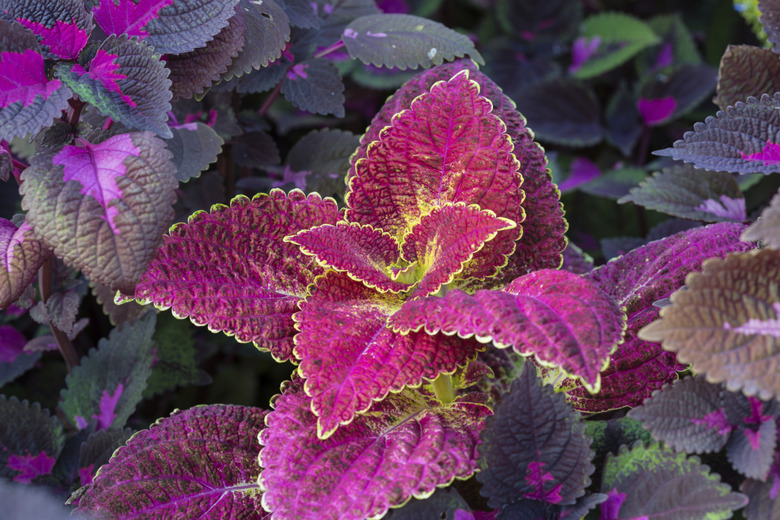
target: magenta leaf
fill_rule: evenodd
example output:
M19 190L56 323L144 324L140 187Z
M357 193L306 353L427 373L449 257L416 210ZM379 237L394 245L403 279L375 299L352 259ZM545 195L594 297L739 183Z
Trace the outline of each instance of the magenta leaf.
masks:
M327 440L319 440L317 433L317 417L310 411L310 400L303 391L300 379L286 385L283 394L275 398L274 411L269 414L259 442L264 446L260 454L261 471L259 482L264 491L263 506L280 518L357 520L370 517L380 517L391 507L401 505L412 497L424 498L432 494L436 488L446 486L455 478L467 478L477 470L476 455L479 433L490 410L483 405L459 400L444 406L425 395L395 394L373 405L371 412L340 428Z
M0 325L0 363L11 363L22 353L27 341L23 334L14 327L10 325Z
M79 27L76 22L69 23L58 19L53 27L48 28L44 25L39 23L22 19L18 21L31 30L40 37L40 42L44 49L48 47L49 52L59 58L69 60L75 60L81 50L85 45L89 37L89 32Z
M37 476L50 474L54 462L62 450L65 442L62 424L56 416L51 416L48 410L42 409L38 403L30 404L26 401L19 402L15 397L7 398L0 394L0 415L3 419L0 423L0 477L28 483Z
M273 0L265 0L261 3L248 0L240 0L236 11L238 16L242 18L246 28L244 34L245 44L242 51L229 67L223 79L227 80L268 66L282 55L282 52L290 38L290 28L288 14Z
M19 102L23 107L31 105L39 96L47 101L62 85L58 80L49 80L45 74L43 58L36 50L28 49L22 52L1 52L0 57L0 70L2 74L0 78L0 108L5 108Z
M0 278L3 282L0 286L0 308L6 308L18 299L24 291L32 282L39 268L49 256L50 252L35 236L31 227L25 222L18 228L10 221L0 218L0 269Z
M67 146L61 151L36 155L22 175L23 208L28 211L27 218L38 236L69 264L79 269L94 281L129 292L141 277L173 215L174 189L177 185L174 168L164 143L149 132L116 135L96 145L80 140L81 146Z
M438 22L412 15L384 13L359 17L349 23L342 33L342 39L351 57L360 60L364 63L383 67L404 69L421 67L426 68L466 55L470 56L479 63L484 63L484 59L475 48L473 42L466 36L446 27Z
M128 520L153 519L180 520L196 518L219 518L230 520L245 518L270 518L262 510L257 480L259 474L257 435L262 429L266 412L256 408L226 405L207 405L173 413L170 417L161 419L149 429L135 434L124 447L120 448L87 487L79 502L78 511L106 515L112 518Z
M292 358L294 328L292 318L299 300L305 296L307 286L323 271L312 258L302 254L297 246L283 241L285 237L301 230L324 224L335 224L340 218L335 201L314 194L307 197L301 191L293 191L288 195L280 190L272 190L270 194L257 195L252 199L236 196L228 206L215 206L210 213L200 212L192 216L186 224L178 224L172 228L137 287L133 297L144 303L153 303L160 309L170 308L177 317L188 317L196 324L209 326L210 330L225 332L243 342L254 342L260 349L270 350L276 359L285 360Z
M120 329L113 329L108 339L102 339L97 345L66 378L66 387L61 393L60 408L65 416L75 425L84 425L93 419L97 420L99 428L122 428L140 400L152 367L154 358L152 337L156 321L154 313L148 313L145 317L130 324L126 324Z
M524 498L530 498L554 504L566 505L574 504L577 498L583 495L590 482L590 475L594 470L589 438L585 433L585 425L579 420L579 414L566 404L563 396L555 393L552 387L541 383L533 364L525 363L520 377L513 382L510 392L497 407L494 416L488 419L479 449L481 471L476 478L483 483L482 494L487 497L490 507L499 509Z
M675 453L669 448L662 448L656 444L646 446L638 442L629 450L627 446L622 446L618 454L608 456L604 469L601 491L613 497L613 502L601 510L603 519L615 519L662 518L672 520L683 520L697 518L730 518L733 510L743 507L747 502L747 497L739 493L733 492L728 484L720 482L720 478L694 456L687 457L685 453Z
M607 364L609 355L621 340L624 327L624 314L608 295L587 279L565 271L540 270L517 279L501 291L479 290L473 296L458 290L450 291L443 297L409 300L390 318L389 323L393 330L403 333L424 329L429 335L441 332L466 337L474 336L481 342L491 341L500 348L511 346L520 355L534 355L543 365L557 365L592 391L598 391L600 383L600 372Z
M330 272L317 280L316 289L300 306L300 311L293 316L300 331L295 339L295 354L301 361L299 372L306 380L306 393L312 397L312 410L318 416L317 433L322 438L328 438L339 426L351 423L356 415L369 409L374 401L382 400L391 392L397 393L407 386L420 386L424 379L433 380L442 372L451 373L474 357L481 347L478 342L444 335L434 336L421 332L402 334L394 333L387 325L388 317L400 307L402 301L400 297L391 293L381 293L349 278L346 274Z
M172 4L174 0L140 0L136 2L132 0L100 0L99 5L93 9L93 13L95 21L107 35L120 35L125 34L129 37L133 36L146 37L149 33L144 29L150 20L159 16L159 9Z
M35 33L43 51L43 56L48 59L56 59L75 60L86 43L94 25L90 16L81 0L0 0L0 12L4 12L8 18L15 20Z
M663 98L651 99L640 98L637 103L637 108L644 122L648 126L656 126L669 120L677 107L677 102L672 96L667 96Z
M293 66L282 81L281 92L288 101L300 109L319 114L327 115L332 114L338 117L344 117L344 85L338 70L335 65L325 58L311 58Z
M166 123L172 95L170 91L171 82L168 78L169 71L165 67L156 50L143 42L123 36L109 36L101 45L86 70L81 65L62 62L55 64L55 75L82 99L95 106L102 114L137 130L150 130L165 138L170 138L172 134Z

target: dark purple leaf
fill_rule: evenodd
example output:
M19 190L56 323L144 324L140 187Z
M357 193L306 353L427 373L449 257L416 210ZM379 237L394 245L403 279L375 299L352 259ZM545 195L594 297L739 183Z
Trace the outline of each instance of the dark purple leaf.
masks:
M196 518L218 518L229 520L271 518L262 509L257 480L260 469L257 465L258 446L257 435L262 429L266 412L256 408L225 405L209 405L175 412L168 418L161 419L150 428L134 435L125 446L119 449L86 489L79 502L79 511L128 520L182 520Z
M573 0L555 0L547 2L518 2L511 0L498 0L496 4L497 21L505 32L531 45L538 45L542 47L553 42L567 41L573 38L582 23L583 8L581 3Z
M635 187L647 177L647 172L644 168L626 167L610 170L604 172L598 177L584 184L579 187L580 191L593 195L614 199L618 199L628 194L631 189Z
M291 170L298 172L305 171L309 173L306 178L307 190L320 193L324 196L331 196L337 194L343 199L346 189L344 181L350 165L349 160L351 155L359 145L359 137L350 132L334 129L322 129L313 131L302 138L291 148L287 156L287 164Z
M278 6L273 0L263 0L261 4L251 0L240 0L237 9L237 16L242 16L246 29L244 34L245 44L242 51L230 66L223 79L227 80L267 66L281 56L286 43L290 38L289 18L283 9Z
M619 148L624 156L628 157L643 131L637 107L637 103L634 93L630 91L625 82L621 82L618 89L608 102L605 113L606 121L606 135L607 141Z
M590 483L590 475L594 470L591 460L590 438L585 434L585 427L578 414L567 405L563 396L554 392L552 386L542 385L533 364L525 363L520 377L513 382L510 393L495 410L495 416L488 419L479 449L481 471L476 477L484 484L481 493L486 496L491 507L499 508L523 497L561 505L573 504Z
M40 352L33 352L29 353L25 352L15 357L12 362L0 362L0 387L12 381L34 367L37 362L41 357L42 353Z
M780 90L780 58L773 50L747 45L728 45L721 59L717 87L717 95L714 100L722 111L740 101L744 101L751 96L758 98L765 93L771 94Z
M43 56L48 59L53 59L75 60L87 41L93 27L92 17L88 13L82 1L78 0L0 0L0 12L4 12L8 18L15 20L29 29L35 34L41 46Z
M742 474L750 478L765 480L770 470L777 442L777 424L773 416L769 416L767 420L758 425L743 426L732 433L726 446L726 454L733 467Z
M102 307L103 312L107 315L112 326L120 326L127 322L134 320L145 312L146 308L134 302L128 302L122 305L118 305L113 301L117 292L104 285L93 282L90 284L93 293L97 301Z
M345 27L356 18L364 16L378 14L382 12L377 6L375 0L341 0L337 2L333 2L333 0L313 0L311 3L315 13L321 19L320 28L320 33L318 37L318 45L323 46L330 45L339 40Z
M308 0L283 0L284 9L289 17L291 26L297 27L305 29L319 28L320 24L320 20L315 11L317 4Z
M315 113L326 115L332 114L338 117L344 117L344 86L337 68L328 60L324 58L312 58L296 64L287 72L282 84L281 92L287 100L300 109Z
M652 80L644 82L639 90L639 110L647 126L657 126L687 113L701 103L712 91L715 87L717 79L717 71L708 65L683 64L668 70L665 74L652 76Z
M0 423L0 477L20 482L28 483L39 476L49 474L64 445L65 439L61 422L37 403L30 404L26 401L19 402L15 397L7 398L0 394L0 415L3 419Z
M69 290L63 291L55 291L49 296L45 303L40 301L30 309L30 317L42 325L52 325L63 331L65 334L70 336L73 332L77 314L81 299L77 293Z
M563 182L559 183L558 188L563 192L569 191L597 178L602 174L598 166L587 158L578 156L572 162L569 174Z
M444 518L459 519L456 515L458 510L467 511L471 511L468 504L455 488L451 487L447 488L439 488L430 497L422 499L412 499L400 509L392 509L386 518L390 520L424 520ZM472 520L474 517L466 517Z
M208 166L216 161L224 143L223 139L215 132L213 128L200 122L195 122L170 127L174 136L166 141L166 146L173 155L172 161L176 168L175 178L180 182L187 182L193 178L199 177L202 171L208 168Z
M776 500L780 492L780 459L780 452L776 452L772 460L772 467L766 481L762 481L753 479L747 479L742 483L740 490L748 497L749 502L743 511L746 519L751 520L776 520L780 519L780 500Z
M249 131L242 134L231 140L233 157L236 164L253 168L261 168L277 164L281 161L279 150L274 138L264 131Z
M78 461L78 467L79 479L82 487L92 483L97 470L107 463L117 448L124 445L132 435L132 430L128 429L121 430L115 429L107 430L103 429L91 433L80 446Z
M759 20L763 29L766 34L768 39L774 46L774 51L777 52L780 50L780 6L773 0L759 0L758 4L758 8L761 14Z

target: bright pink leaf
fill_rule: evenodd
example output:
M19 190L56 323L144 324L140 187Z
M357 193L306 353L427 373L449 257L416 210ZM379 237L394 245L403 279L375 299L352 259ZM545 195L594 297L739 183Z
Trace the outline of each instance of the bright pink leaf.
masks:
M56 20L55 24L51 27L47 27L40 23L30 20L24 19L17 19L20 23L34 32L40 39L41 44L48 47L49 51L58 57L65 60L75 60L85 45L89 37L89 32L78 25L76 21L68 22L61 20Z
M601 175L601 171L596 164L584 157L577 157L572 161L570 174L563 182L559 184L559 189L563 192L574 189L574 188L597 178Z
M50 474L56 461L55 457L49 456L46 452L42 451L37 456L28 455L18 455L14 454L9 456L7 465L10 469L21 472L13 477L14 481L22 483L29 483L38 476Z
M0 108L6 107L14 103L21 102L23 107L30 104L40 95L44 100L49 98L61 85L60 81L56 79L49 80L45 74L43 57L36 51L28 49L23 52L6 52L0 53Z
M27 341L23 334L14 327L9 325L2 325L0 328L0 363L10 363L14 361L18 355L22 353Z
M551 488L545 490L546 482L556 480L554 476L548 472L542 471L546 463L533 460L527 467L525 479L528 485L535 488L533 492L527 493L523 497L543 501L553 504L559 503L562 499L560 492L563 484L559 483Z
M758 152L747 154L741 151L742 159L749 161L760 161L766 164L776 164L780 163L780 144L769 142L765 143L761 152Z
M74 65L71 70L80 76L86 74L92 79L99 82L108 90L117 93L121 99L133 107L137 107L135 101L121 91L118 81L128 78L125 74L115 72L121 67L115 60L120 56L108 53L103 49L98 49L89 66L88 72L78 64Z
M137 36L142 39L148 35L145 27L149 21L159 16L160 9L173 3L173 0L140 0L136 3L132 0L100 0L99 4L93 11L94 18L97 23L107 34Z
M100 400L99 406L100 414L94 416L97 420L97 425L98 429L108 429L112 424L116 416L115 410L118 402L123 392L123 384L119 382L112 396L107 390L104 390Z
M646 125L653 126L663 123L669 119L677 106L677 101L671 96L655 99L648 99L642 98L638 100L637 107Z

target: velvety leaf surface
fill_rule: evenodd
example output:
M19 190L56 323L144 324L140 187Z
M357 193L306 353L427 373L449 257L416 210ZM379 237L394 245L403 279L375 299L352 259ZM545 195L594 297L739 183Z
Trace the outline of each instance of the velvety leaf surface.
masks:
M312 58L296 64L288 71L282 83L281 92L290 103L303 110L324 115L332 114L338 117L344 117L344 86L338 70L335 65L325 58Z
M217 160L218 155L222 150L223 140L212 127L200 122L194 122L170 127L174 136L166 141L167 148L173 155L172 161L176 168L175 178L181 182L186 182L195 177L199 177L202 171Z
M721 257L732 251L745 251L752 248L751 244L739 240L740 233L745 229L743 225L730 223L721 223L678 233L638 248L584 275L604 290L626 309L628 319L624 341L611 356L610 364L601 374L602 385L600 393L592 395L577 383L564 382L568 397L577 409L596 412L628 406L637 406L655 390L676 379L678 371L686 367L678 363L673 353L664 351L661 346L637 337L639 330L657 318L659 310L652 302L666 298L683 285L687 274L700 268L704 260L711 257Z
M113 329L107 339L101 339L96 350L92 349L71 372L66 379L66 387L61 393L60 409L72 424L82 428L93 419L97 419L99 429L122 428L140 400L148 378L151 372L154 358L152 338L156 321L154 313L150 312L145 317L119 329Z
M299 370L302 377L306 377L305 392L312 397L312 410L318 416L317 433L322 438L327 438L341 425L349 424L356 415L369 409L373 402L384 398L391 392L397 393L407 386L420 386L424 379L433 380L442 372L451 373L474 357L481 347L478 342L445 335L430 336L423 331L405 334L394 333L387 325L388 317L400 307L401 299L391 293L381 293L349 278L346 274L330 272L317 280L316 289L300 306L301 311L293 315L300 333L295 338L295 354L301 361Z
M242 51L237 58L233 61L224 77L225 80L268 66L272 62L280 57L283 50L290 37L289 17L282 8L273 0L263 0L261 4L251 0L240 0L236 9L237 15L242 17L246 28L244 34L245 44Z
M87 70L79 65L62 62L55 65L56 76L85 101L95 106L102 114L137 130L150 130L165 138L171 137L171 132L166 123L171 106L171 82L168 78L169 72L156 54L157 50L142 42L122 36L109 36L98 49Z
M58 256L94 280L114 288L130 291L141 277L173 215L174 190L177 185L174 166L163 142L148 132L117 135L95 146L80 139L81 146L69 145L55 154L49 153L36 155L22 175L22 204L30 224L43 242L52 247Z
M100 471L79 501L79 510L119 520L153 519L180 520L196 518L258 519L269 518L261 509L261 497L256 480L260 470L257 464L257 435L262 429L266 412L257 408L227 405L207 405L176 412L133 436Z
M48 0L1 0L0 5L0 12L5 12L7 17L15 20L29 29L35 34L41 46L43 56L48 59L57 59L74 60L86 43L93 27L93 23L82 2L78 0L64 0L60 1Z
M260 464L263 468L259 481L264 492L262 505L280 518L357 520L369 517L380 517L391 507L401 505L411 497L424 498L456 478L467 478L476 471L476 449L484 417L490 413L484 405L463 401L443 405L424 395L409 393L394 394L373 405L371 412L340 428L328 440L320 440L317 435L317 417L310 411L310 400L302 390L300 381L289 384L273 402L274 410L267 417L267 426L260 436L261 445Z
M403 333L424 329L429 334L442 333L475 338L481 342L492 341L499 348L511 347L521 355L534 355L542 364L560 366L567 373L579 380L592 391L598 391L600 380L599 372L606 366L610 354L621 339L624 327L624 317L619 307L598 287L583 277L564 271L540 270L517 279L501 291L479 290L473 296L458 290L451 291L441 298L414 299L407 302L390 318L389 323L393 330Z
M51 416L48 410L44 409L37 403L30 404L26 401L20 401L14 397L8 398L0 394L0 415L3 419L0 423L0 477L23 483L29 483L38 476L49 474L64 445L65 439L62 424L56 416Z
M619 199L619 203L630 202L677 217L710 222L730 221L741 222L747 219L744 197L733 174L726 172L711 172L699 170L687 165L677 165L656 173L637 187L632 189L628 195Z
M522 180L517 173L518 162L512 153L512 144L500 119L492 114L492 104L479 93L479 85L469 79L468 71L463 71L448 81L435 84L429 93L423 94L384 131L381 138L368 147L367 158L355 162L355 174L349 181L347 220L371 225L399 238L423 215L444 204L460 202L477 205L515 222L521 222L523 193L518 187Z
M9 140L36 132L49 125L68 106L67 101L72 95L71 91L57 79L49 79L46 73L40 47L34 34L20 24L0 19L0 139Z
M772 199L768 207L763 210L759 219L748 227L744 232L741 238L746 241L761 241L770 247L776 249L780 249L780 194L776 194Z
M425 68L468 55L479 63L485 63L482 57L476 50L472 41L466 36L446 27L438 22L412 15L384 13L359 17L348 24L342 34L342 39L351 57L360 60L364 63L382 67L405 69L410 68L414 69L420 66Z
M241 196L234 198L228 206L215 206L210 213L200 212L190 217L187 223L174 226L163 242L135 291L135 298L144 303L153 303L160 309L172 308L175 317L189 317L196 325L207 325L211 331L222 331L244 342L254 342L259 348L269 350L277 359L286 360L292 357L292 337L295 333L291 316L297 309L297 303L306 293L306 288L322 270L311 257L307 257L293 244L283 242L284 237L305 229L323 224L335 224L339 219L338 208L332 199L323 199L315 194L307 197L296 189L289 194L273 189L269 195L262 194L251 199Z
M717 88L717 95L714 100L723 111L729 106L735 105L739 101L745 101L749 96L758 97L765 93L772 93L780 91L780 61L776 53L771 50L749 45L729 45L721 58Z
M590 475L594 470L591 460L590 438L585 434L585 426L579 419L579 414L566 404L563 395L555 394L552 386L542 384L537 376L534 364L526 363L519 378L513 382L510 393L495 410L495 415L488 419L479 449L481 471L476 477L484 484L481 493L486 496L491 507L498 508L523 497L561 505L573 504L590 483Z
M189 98L201 94L214 83L220 79L245 45L245 34L246 28L243 16L237 15L230 18L226 26L202 47L189 52L167 56L166 65L170 72L169 78L172 82L171 89L174 98Z
M10 221L0 218L0 265L4 268L0 272L0 278L3 282L0 286L0 308L6 308L20 297L27 286L31 284L39 268L48 257L51 252L36 238L30 225L25 222L18 228Z
M675 141L673 147L653 152L657 155L667 156L693 164L698 168L729 171L743 174L750 173L770 173L778 171L778 162L780 162L780 145L774 142L780 125L780 116L774 108L780 101L780 92L773 97L768 94L762 95L760 99L749 96L745 102L740 101L713 116L708 117L703 123L696 123L693 130L685 133L682 140Z
M667 448L660 448L656 443L647 447L639 443L629 450L625 445L617 456L609 457L604 470L602 492L611 496L602 506L602 519L607 505L615 507L612 515L605 517L612 519L662 518L672 520L711 518L725 520L732 517L732 511L743 507L747 501L744 495L732 491L729 485L721 482L718 475L710 472L710 468L700 463L696 456L686 457L685 453L675 453Z
M731 429L722 407L722 386L707 382L704 377L687 377L657 391L641 405L629 411L629 417L642 421L643 426L653 433L653 438L676 450L691 453L703 453L720 451L728 442Z
M672 305L661 310L661 319L641 330L640 335L645 340L663 342L664 348L676 352L680 360L691 364L694 372L706 374L708 381L725 383L730 390L742 389L747 395L758 395L763 399L780 396L780 369L775 370L778 336L778 316L780 312L780 300L772 287L779 281L780 251L766 249L748 254L733 255L724 260L714 259L704 263L703 272L694 274L685 279L688 290L676 292L672 297ZM735 306L735 302L746 302Z
M30 317L40 324L47 325L52 324L64 332L69 335L73 332L77 314L81 298L73 291L56 291L51 294L45 303L40 301L30 309Z
M471 60L462 59L443 64L417 74L393 94L374 118L353 157L348 179L354 176L359 159L367 158L368 145L379 138L380 131L391 124L392 116L410 106L413 100L430 89L435 82L449 79L462 70L468 70L471 79L479 84L481 94L491 101L494 113L503 121L514 145L514 153L520 160L520 172L523 178L522 188L526 195L521 205L525 211L525 218L522 224L523 235L509 264L495 280L496 287L500 287L520 275L533 270L545 268L558 268L561 263L561 252L565 246L564 234L567 227L559 200L559 193L550 176L544 151L534 140L534 134L526 125L525 120L515 108L515 103L503 93L493 81L478 70Z

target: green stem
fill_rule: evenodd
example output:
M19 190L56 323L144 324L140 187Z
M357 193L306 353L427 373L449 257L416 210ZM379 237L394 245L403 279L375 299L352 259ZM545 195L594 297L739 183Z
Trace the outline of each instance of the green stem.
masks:
M73 345L65 333L50 322L49 326L56 341L59 349L65 361L69 373L79 362L79 357ZM41 267L39 273L39 288L41 293L41 297L44 303L48 300L52 293L53 257L50 257Z
M455 400L455 393L451 375L441 373L433 382L432 385L437 399L444 404L448 404Z

